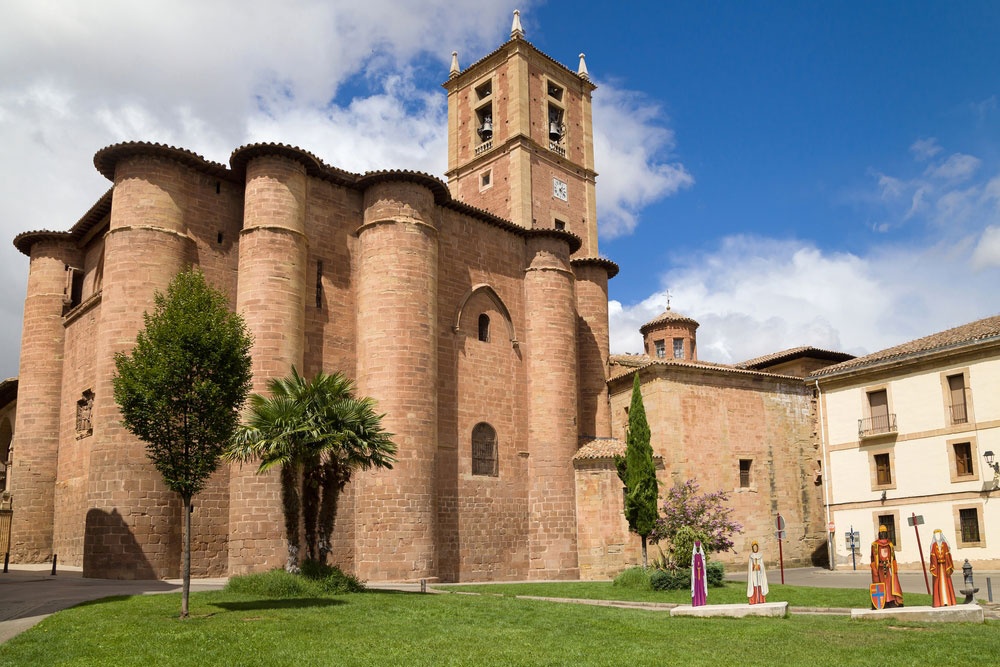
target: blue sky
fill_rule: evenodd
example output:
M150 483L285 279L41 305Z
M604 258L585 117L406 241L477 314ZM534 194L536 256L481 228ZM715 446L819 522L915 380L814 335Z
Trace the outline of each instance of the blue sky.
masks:
M669 289L673 308L698 319L700 357L730 363L803 343L861 354L1000 312L1000 52L1000 2L676 2L588 3L559 1L518 3L527 40L574 70L581 51L599 88L594 95L601 251L623 267L609 288L613 352L639 352L638 326L663 311ZM441 176L446 162L445 81L452 49L465 67L507 39L514 7L461 0L335 2L316 0L217 2L18 0L0 5L0 227L6 239L28 229L68 229L110 185L91 167L94 151L118 141L147 140L181 146L223 163L239 144L275 140L300 146L346 170L417 168ZM28 262L7 243L0 245L0 377L15 375Z

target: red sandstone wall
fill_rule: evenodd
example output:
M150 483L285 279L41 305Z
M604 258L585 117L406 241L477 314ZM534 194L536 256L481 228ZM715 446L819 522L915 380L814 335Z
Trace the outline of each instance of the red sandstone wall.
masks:
M439 436L437 454L437 499L440 578L449 581L507 580L527 577L527 484L526 399L523 351L510 338L524 339L522 280L525 241L496 227L444 211L439 246ZM472 476L471 433L478 422L488 422L498 435L498 477ZM459 304L476 285L490 285L513 318L509 325L493 300L480 290L465 303L457 332L455 328ZM478 318L483 312L490 317L490 341L478 341Z
M9 487L18 511L12 517L11 556L17 562L39 562L51 557L54 502L52 490L56 480L60 408L59 401L64 357L63 294L66 281L65 265L79 266L80 254L63 242L41 241L32 246L27 292L24 309L18 392L19 407L16 416L12 446L15 459Z
M358 388L364 394L376 398L387 429L396 434L397 461L393 469L366 472L355 476L356 528L356 568L361 578L381 580L409 580L438 576L435 499L435 461L438 438L437 385L438 363L438 222L431 192L421 185L402 181L372 184L365 193L365 225L359 230L357 287L358 333Z
M60 402L61 408L59 431L60 441L57 482L54 489L55 499L55 519L53 529L54 551L58 554L60 563L77 566L83 565L84 529L89 502L87 493L93 436L79 437L76 428L76 406L86 390L93 391L96 385L97 342L101 328L101 309L98 301L91 306L85 306L66 325L65 360Z
M578 394L576 324L576 304L573 273L570 268L568 244L561 238L534 235L528 239L524 282L528 404L527 417L529 445L529 577L539 579L574 579L579 577L576 529L575 485L572 458L578 448L577 408Z
M769 563L777 564L778 547L774 535L775 513L780 512L785 520L788 537L783 546L785 564L809 565L814 551L824 547L821 488L813 484L815 464L811 397L807 388L798 384L750 377L717 377L697 372L686 376L674 375L669 380L644 378L642 389L654 452L662 456L664 468L659 474L662 498L672 483L695 477L703 491L728 490L735 519L744 525L744 532L734 540L736 553L718 554L718 559L737 567L744 564L750 541L756 538ZM593 539L580 570L609 577L640 559L638 539L626 539L620 527L608 522L604 539ZM612 389L613 434L624 440L625 410L630 400L630 382L617 382ZM622 490L613 469L607 470L603 482L589 477L594 473L577 470L577 481L581 487L603 486L608 494L607 504L620 507ZM580 526L602 525L603 506L582 506ZM739 489L739 458L753 459L751 489ZM626 541L623 556L617 553L624 537Z

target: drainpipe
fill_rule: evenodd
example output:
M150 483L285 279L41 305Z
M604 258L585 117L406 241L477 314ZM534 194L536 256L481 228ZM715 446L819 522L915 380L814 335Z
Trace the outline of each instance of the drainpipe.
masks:
M822 466L824 499L827 526L831 523L830 500L830 473L827 456L825 432L825 422L823 418L823 408L822 395L818 380L814 380L817 397L819 428L819 434L821 443L822 459ZM827 540L828 558L829 566L831 571L835 570L835 552L832 538L827 530L828 535Z

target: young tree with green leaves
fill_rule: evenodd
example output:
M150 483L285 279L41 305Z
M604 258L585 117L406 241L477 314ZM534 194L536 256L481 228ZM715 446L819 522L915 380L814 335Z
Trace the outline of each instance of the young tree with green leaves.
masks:
M227 296L208 286L202 273L196 269L177 274L165 293L155 293L153 313L144 313L144 329L138 333L135 345L130 354L118 353L115 358L114 397L120 410L124 427L146 443L147 453L169 488L180 495L183 503L182 607L180 617L187 618L190 586L191 500L202 489L214 471L239 422L239 411L251 387L251 338L241 317L229 310Z
M267 385L270 396L252 394L246 422L240 427L225 455L226 459L238 462L259 461L258 475L279 465L288 554L286 569L293 573L300 568L300 531L305 535L306 560L324 564L330 549L339 495L355 471L376 468L391 469L396 449L391 433L384 432L372 398L356 398L353 382L340 373L329 375L321 372L308 382L293 369L288 378L272 378Z
M639 535L642 541L642 566L647 568L647 538L653 530L657 517L658 485L653 454L650 444L650 433L640 389L639 373L635 373L630 407L625 456L615 456L615 462L619 476L625 486L625 514L631 531Z

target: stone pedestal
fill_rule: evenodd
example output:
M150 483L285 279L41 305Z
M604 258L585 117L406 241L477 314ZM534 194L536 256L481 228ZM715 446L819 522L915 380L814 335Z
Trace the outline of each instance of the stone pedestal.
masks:
M788 612L788 602L772 602L752 605L748 604L726 604L714 605L710 604L694 607L690 605L681 605L669 611L671 616L723 617L738 618L750 616L777 617L784 617Z
M909 621L932 622L961 622L984 623L984 613L983 608L977 605L957 605L944 607L919 606L877 610L853 609L851 613L851 620L876 620L889 619Z

